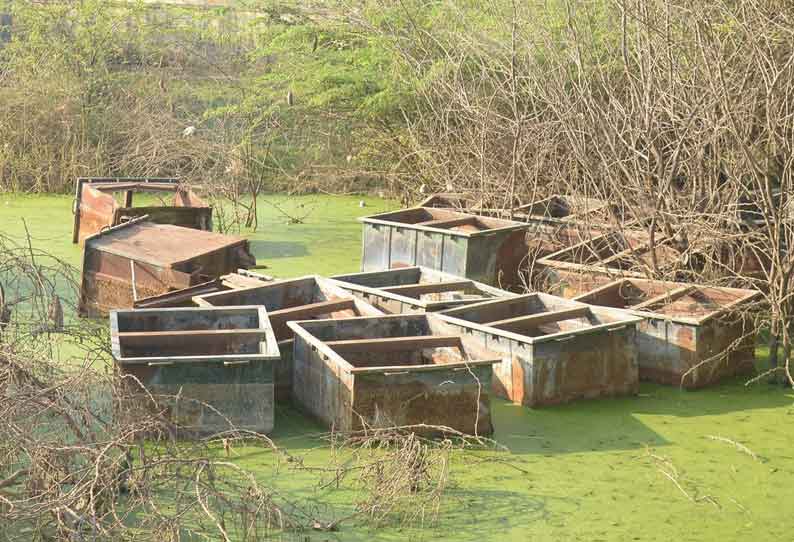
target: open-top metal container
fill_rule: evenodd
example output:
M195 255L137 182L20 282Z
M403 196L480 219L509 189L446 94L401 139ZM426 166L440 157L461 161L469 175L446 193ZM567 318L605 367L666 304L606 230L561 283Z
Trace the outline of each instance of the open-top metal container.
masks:
M483 198L471 194L455 193L440 193L429 197L422 202L421 206L447 209L522 222L528 225L526 240L528 259L526 267L532 268L535 260L601 235L615 228L615 218L620 216L619 210L614 206L600 199L576 196L555 195L523 204L518 203L508 208L500 208L482 205Z
M212 208L187 186L174 179L160 178L119 178L95 177L93 178L78 178L76 185L74 210L73 243L83 242L86 238L105 229L145 215L153 222L210 231L212 227ZM134 196L137 193L174 195L171 204L134 206ZM116 200L115 194L123 194L124 202Z
M507 299L493 300L439 312L439 317L452 324L463 336L476 340L485 348L502 356L501 363L494 366L494 388L496 393L519 404L536 406L560 403L580 398L589 398L637 393L638 371L635 343L635 326L643 319L620 310L597 307L541 293L534 293Z
M264 307L227 307L223 308L184 308L114 310L110 314L112 349L117 371L130 392L129 400L121 405L121 415L134 417L136 409L165 408L167 416L183 431L202 434L222 432L233 428L265 433L272 431L274 420L273 364L279 357L277 345ZM158 406L153 405L149 393L157 399Z
M359 430L368 427L412 426L416 432L442 433L434 427L441 426L469 434L490 434L493 430L490 411L491 365L498 362L498 355L489 352L478 343L453 331L453 327L431 314L413 314L328 320L289 322L295 334L295 377L292 394L303 408L328 425L342 431Z
M687 388L696 388L717 382L724 377L752 374L755 360L755 332L745 312L753 303L759 301L762 294L758 291L641 279L619 279L577 297L578 301L595 305L626 309L643 319L638 325L637 347L640 379L665 384L681 385Z
M362 271L374 271L400 267L421 266L476 280L483 283L507 288L520 285L519 266L528 254L524 237L529 226L519 222L458 212L446 209L417 207L361 218L363 229Z
M537 260L546 282L554 293L570 298L581 294L620 278L646 278L661 274L668 275L683 267L679 251L675 248L673 240L660 234L656 236L652 243L650 237L645 231L615 231L585 240Z
M516 294L474 281L424 267L407 267L380 271L374 271L332 276L332 280L338 281L341 288L366 301L388 314L431 312L494 298L515 296Z
M341 288L336 282L320 276L306 276L293 279L273 281L267 284L196 296L193 301L199 306L210 307L245 305L260 305L266 308L281 354L281 359L276 368L276 397L280 400L289 398L292 386L293 366L293 332L287 325L288 321L324 318L345 318L357 316L379 316L384 313Z

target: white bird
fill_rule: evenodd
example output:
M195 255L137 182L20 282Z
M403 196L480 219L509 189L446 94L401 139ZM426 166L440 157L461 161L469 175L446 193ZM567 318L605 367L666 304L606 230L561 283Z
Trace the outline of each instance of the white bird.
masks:
M363 208L366 207L366 202L364 200L360 200L359 205L359 207Z
M426 185L424 184L422 184L419 189L420 194L425 194L426 189Z
M184 137L189 137L195 134L196 130L196 127L191 125L192 126L189 126L183 130L182 135Z

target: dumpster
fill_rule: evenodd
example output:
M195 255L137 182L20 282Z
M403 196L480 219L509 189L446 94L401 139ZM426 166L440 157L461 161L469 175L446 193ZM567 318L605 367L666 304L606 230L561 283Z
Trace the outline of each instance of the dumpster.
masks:
M392 268L419 266L442 271L488 284L505 288L521 286L519 267L528 255L524 237L529 226L519 222L458 212L446 209L418 207L361 218L363 229L363 240L362 271L374 271Z
M452 327L432 314L412 314L354 318L339 320L321 320L290 322L289 327L295 332L293 394L300 406L330 427L343 431L359 430L369 427L411 426L416 432L433 434L446 432L438 426L469 434L487 435L493 432L490 410L491 364L499 362L498 356L481 347L478 343L454 332Z
M288 321L318 318L345 318L355 316L378 316L384 313L364 301L357 298L343 289L334 281L318 276L307 276L293 279L275 281L262 285L196 296L193 301L200 306L212 307L243 305L260 305L266 308L281 354L281 358L276 367L276 399L285 400L291 396L293 369L293 332L287 325Z
M388 314L430 312L500 297L511 297L517 294L471 280L428 268L415 266L381 271L374 271L332 276L333 280L338 281L341 288L366 301Z
M696 388L719 382L724 377L753 374L755 358L755 332L745 311L760 300L762 295L759 291L642 279L619 279L574 298L588 304L625 309L644 319L638 324L637 345L640 380Z
M269 324L265 307L229 307L225 308L176 308L116 310L110 314L112 349L116 371L128 391L119 407L118 415L134 421L135 413L155 408L164 413L184 435L216 433L236 429L267 433L272 430L274 422L274 402L273 367L279 356L275 338Z
M73 243L81 243L88 237L108 228L145 215L153 222L210 231L212 227L212 208L207 204L188 187L175 179L153 178L118 178L94 177L77 179L74 207ZM173 195L172 203L168 205L161 201L156 205L134 205L134 194L143 193L158 195Z
M638 388L638 369L635 342L636 325L643 319L620 310L597 307L541 293L534 293L507 299L498 299L438 312L440 318L454 325L458 332L489 350L501 354L501 362L494 366L494 392L516 403L534 407L567 402L575 399L634 394Z
M671 276L684 268L681 255L674 245L673 240L660 234L655 237L652 250L650 236L645 231L631 231L609 232L583 241L537 260L539 271L551 292L570 298L581 294L620 278L653 278L657 276Z
M83 254L83 266L79 307L80 315L89 317L106 316L111 309L131 308L138 299L155 296L201 284L235 271L239 268L251 266L256 263L248 248L248 241L243 238L169 225L152 223L145 216L121 224L86 238Z

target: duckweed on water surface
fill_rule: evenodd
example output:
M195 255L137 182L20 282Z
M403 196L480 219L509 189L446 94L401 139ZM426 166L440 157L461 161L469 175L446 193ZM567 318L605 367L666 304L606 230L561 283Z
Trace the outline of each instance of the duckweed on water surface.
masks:
M706 390L687 392L674 388L643 384L639 397L582 402L556 407L531 410L499 400L493 401L494 438L511 451L503 453L461 452L454 457L451 488L438 525L408 529L357 530L343 524L338 533L311 533L309 540L599 541L724 541L752 539L757 542L792 540L794 524L788 505L794 500L794 391L763 384L748 387L738 380ZM361 228L355 217L395 208L396 203L364 197L366 208L359 208L360 197L314 196L265 198L291 212L311 210L303 224L290 224L271 204L260 204L260 231L246 234L259 261L270 266L269 273L282 277L313 273L328 274L358 270ZM71 243L72 213L70 196L0 196L0 228L7 235L24 240L23 216L36 246L79 266L80 250ZM317 488L310 473L275 473L272 454L259 448L236 447L235 460L296 499L308 498L333 508L330 515L349 512L351 493ZM289 407L281 407L277 413L274 441L294 455L303 457L307 466L327 465L330 450L314 436L323 429Z

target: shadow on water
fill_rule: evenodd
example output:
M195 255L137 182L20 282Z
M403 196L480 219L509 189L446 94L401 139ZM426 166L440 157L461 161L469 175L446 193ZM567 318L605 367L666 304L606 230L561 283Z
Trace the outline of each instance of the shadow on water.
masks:
M272 259L283 258L304 257L309 255L309 251L304 243L285 241L275 241L249 240L250 250L257 259Z
M507 531L519 525L550 521L556 509L576 510L579 506L579 500L573 497L562 497L528 493L524 491L490 490L479 489L474 491L455 489L450 489L448 496L451 510L444 514L443 522L447 525L455 525L455 540L479 541L493 537L494 533L501 531Z
M682 417L710 416L790 406L794 406L794 394L791 389L787 389L779 385L773 385L765 382L747 385L748 377L737 377L723 381L720 385L696 390L687 390L674 386L664 386L652 384L642 384L639 395L631 409L633 413Z
M541 409L531 409L499 399L492 400L491 409L495 432L492 438L508 448L513 455L527 454L552 455L594 451L639 449L648 446L660 446L668 444L666 440L633 416L631 405L635 398L575 402L571 404ZM276 408L276 422L274 432L269 436L279 445L294 449L311 449L325 444L319 437L329 430L294 406L280 403Z
M494 438L514 454L532 454L551 455L597 451L639 449L648 446L660 446L669 444L665 439L632 415L632 402L636 398L618 398L588 401L580 401L564 405L537 409L531 409L502 400L492 400L492 414L495 431Z
M746 379L738 378L717 386L700 390L686 390L673 386L642 384L638 395L634 397L579 401L559 406L531 409L500 400L492 400L492 416L496 431L494 438L516 454L538 454L551 455L580 452L636 449L648 446L662 446L670 443L638 418L647 415L690 418L748 412L755 410L794 406L794 393L780 386L764 384L745 386Z

